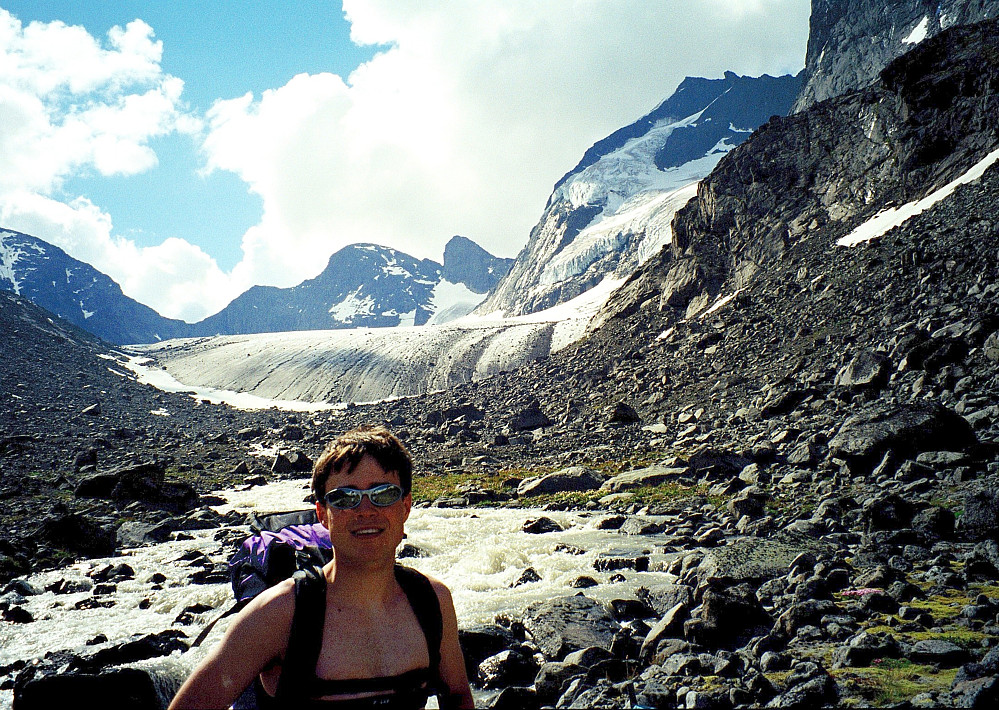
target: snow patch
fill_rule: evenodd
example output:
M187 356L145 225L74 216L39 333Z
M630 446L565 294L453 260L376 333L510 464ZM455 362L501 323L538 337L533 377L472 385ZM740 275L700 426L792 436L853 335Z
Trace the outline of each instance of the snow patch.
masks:
M352 322L357 315L372 315L375 304L372 296L358 297L360 288L349 294L342 302L332 306L329 311L335 320L346 323Z
M12 232L0 231L0 280L9 281L15 294L20 295L21 282L16 277L15 269L14 268L20 258L25 256L25 252L20 249L18 245L8 242L5 238L11 238L16 237Z
M928 32L929 18L925 15L907 37L902 40L902 43L907 44L917 44L923 41L927 36Z
M981 177L988 168L999 160L999 148L990 153L962 175L918 201L911 202L899 207L890 207L879 212L873 217L856 228L849 234L839 239L836 245L850 247L882 236L891 229L899 226L912 217L921 213L952 194L960 186L974 181Z

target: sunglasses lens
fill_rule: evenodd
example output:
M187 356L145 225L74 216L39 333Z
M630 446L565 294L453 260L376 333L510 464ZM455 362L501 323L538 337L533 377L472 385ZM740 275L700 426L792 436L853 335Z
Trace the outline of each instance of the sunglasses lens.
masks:
M353 489L345 488L338 488L329 492L326 496L326 502L328 506L339 509L347 509L355 507L360 504L362 497L361 492Z
M367 491L370 499L374 505L382 507L388 506L398 501L402 496L402 491L400 487L390 484L386 484Z
M374 506L385 507L393 504L402 498L403 492L401 488L393 484L384 484L370 489L360 490L349 488L337 488L330 491L325 498L326 504L330 507L343 510L357 507L366 495Z

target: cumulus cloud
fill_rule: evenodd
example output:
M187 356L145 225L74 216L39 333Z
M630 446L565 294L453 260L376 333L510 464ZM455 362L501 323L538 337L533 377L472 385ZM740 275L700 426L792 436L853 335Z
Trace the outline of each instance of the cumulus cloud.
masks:
M0 8L0 225L41 237L113 277L127 294L154 307L166 316L201 317L205 307L222 307L233 294L232 282L219 269L212 258L196 247L173 239L153 248L140 248L131 241L113 236L111 217L84 197L64 194L62 187L69 176L91 173L107 176L136 174L156 166L157 158L148 141L175 132L198 133L202 120L185 112L181 100L183 80L164 74L159 66L163 44L155 40L152 28L140 19L110 30L103 44L82 28L58 22L24 24Z
M387 244L417 256L440 259L445 242L454 234L466 235L498 255L512 256L524 245L555 183L595 141L644 114L669 95L685 76L720 76L727 70L750 75L796 72L803 66L809 5L798 0L708 0L700 3L585 0L481 0L475 3L345 0L344 7L356 43L389 46L344 80L330 74L300 75L281 88L217 103L209 113L205 148L210 168L234 171L263 199L263 218L243 239L244 259L234 272L243 280L287 286L318 273L331 252L354 241Z

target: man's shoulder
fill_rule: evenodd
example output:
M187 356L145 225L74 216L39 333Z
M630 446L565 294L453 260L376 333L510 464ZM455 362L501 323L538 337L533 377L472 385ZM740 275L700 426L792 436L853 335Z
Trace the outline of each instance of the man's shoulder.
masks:
M294 613L295 601L295 587L294 580L289 578L281 581L266 589L256 596L246 609L249 614L271 617L287 617L289 623Z

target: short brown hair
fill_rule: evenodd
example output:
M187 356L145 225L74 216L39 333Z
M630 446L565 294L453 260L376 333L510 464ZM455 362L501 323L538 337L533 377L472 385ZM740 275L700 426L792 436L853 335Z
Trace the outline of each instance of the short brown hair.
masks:
M411 491L412 481L412 460L409 452L403 443L384 426L376 425L363 425L347 432L328 444L313 468L311 490L318 501L322 501L328 479L333 473L351 473L365 455L370 455L387 472L393 471L397 473L402 489L406 495Z

